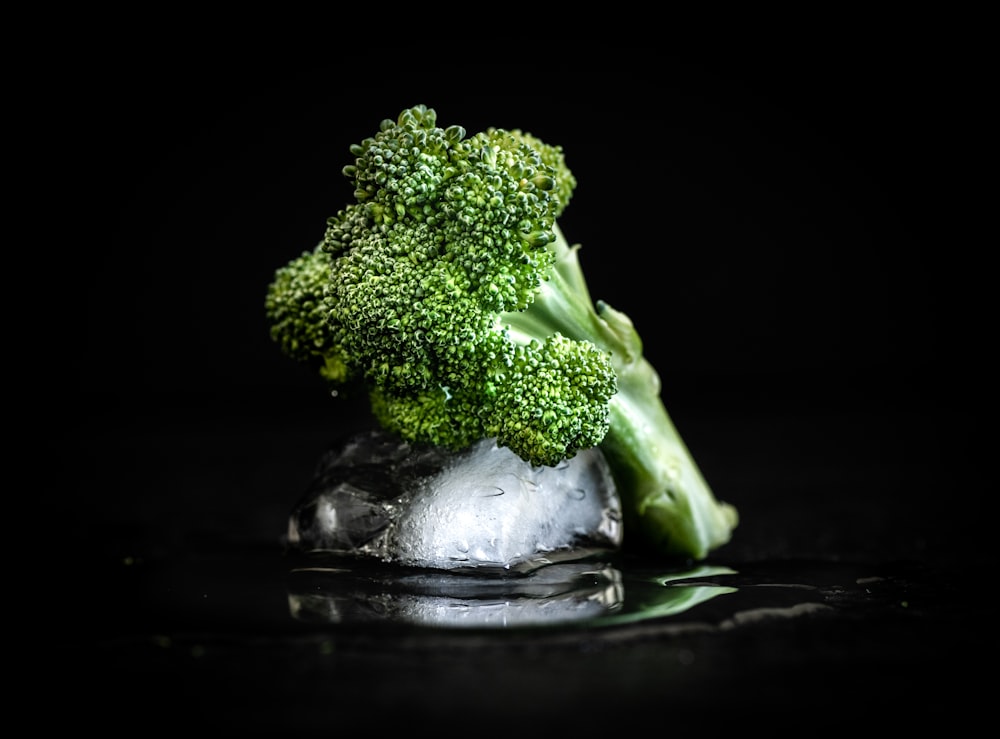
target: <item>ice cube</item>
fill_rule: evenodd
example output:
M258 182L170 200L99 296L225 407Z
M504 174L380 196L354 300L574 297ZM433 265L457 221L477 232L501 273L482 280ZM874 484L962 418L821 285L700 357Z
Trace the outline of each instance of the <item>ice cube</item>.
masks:
M555 467L532 466L493 440L484 440L461 452L401 441L380 430L355 435L322 457L310 486L290 515L287 543L293 549L308 553L329 553L374 559L412 567L454 570L466 568L528 571L553 562L580 559L595 552L620 548L622 537L620 498L601 450L584 450Z

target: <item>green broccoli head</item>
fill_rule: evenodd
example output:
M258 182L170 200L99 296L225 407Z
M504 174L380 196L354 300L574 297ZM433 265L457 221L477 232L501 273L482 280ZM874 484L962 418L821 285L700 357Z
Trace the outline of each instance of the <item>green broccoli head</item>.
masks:
M372 409L382 426L409 438L458 448L489 436L536 464L552 464L601 442L608 426L608 401L616 390L616 378L608 353L587 342L552 334L521 342L512 339L501 320L501 314L526 310L550 275L557 254L548 246L556 240L555 223L576 185L560 151L523 132L492 129L467 138L462 127L438 128L434 111L422 106L405 110L396 121L383 121L379 133L351 149L356 161L344 170L355 186L356 201L329 220L322 247L330 257L324 295L326 344L319 351L348 359L372 390Z
M394 287L388 300L420 300L422 306L439 299L452 310L463 302L479 316L525 309L551 268L555 255L546 247L556 239L553 229L576 184L558 148L546 145L531 135L494 128L466 139L463 127L437 128L435 111L422 106L404 110L397 121L383 120L379 134L351 148L356 162L344 168L344 174L353 180L357 202L329 220L324 246L336 258L334 284L339 285L338 276L351 280L332 302L333 309L356 310L350 294L381 299L378 289L372 297L363 279L383 280L392 269L406 267L410 272L399 276L402 292ZM439 317L430 317L431 324L439 324ZM340 323L340 316L334 314L333 325ZM404 315L418 313L406 308Z
M535 465L555 465L584 448L602 446L623 498L626 528L638 542L660 553L700 558L727 540L738 519L734 508L715 500L660 401L660 377L642 355L642 341L628 315L591 299L575 246L568 245L557 223L577 185L561 150L521 131L492 128L468 137L462 126L438 127L434 110L422 105L403 110L396 120L383 120L377 133L351 148L354 161L342 170L354 187L354 200L330 217L321 243L276 272L265 303L272 337L289 357L314 363L322 376L332 383L358 382L368 389L374 419L404 438L458 449L490 437Z

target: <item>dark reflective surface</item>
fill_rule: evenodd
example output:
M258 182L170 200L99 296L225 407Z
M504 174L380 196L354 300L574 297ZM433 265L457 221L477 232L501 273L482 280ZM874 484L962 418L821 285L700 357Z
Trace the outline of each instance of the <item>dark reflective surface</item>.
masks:
M627 554L544 568L531 577L485 578L365 567L292 555L280 544L287 516L309 480L313 464L330 440L325 423L297 425L253 419L204 428L178 411L147 427L107 426L84 440L90 456L78 465L106 491L96 499L67 496L58 510L66 538L50 552L42 644L54 656L52 685L74 723L101 723L120 733L198 728L215 734L365 732L398 720L455 733L624 732L637 721L701 735L759 727L813 735L853 733L858 725L913 731L932 718L952 721L977 714L985 686L980 674L999 657L991 597L995 555L969 448L952 442L949 454L917 424L870 415L753 418L723 415L687 425L689 437L705 449L706 474L740 507L741 523L731 543L700 564L655 561Z
M411 720L473 726L489 717L485 732L537 729L621 731L635 720L668 719L676 729L742 730L747 720L821 733L862 713L906 727L917 700L930 716L948 711L941 689L975 691L980 679L959 669L969 657L982 665L997 656L993 627L972 617L983 596L920 564L789 560L671 570L638 561L557 565L546 577L482 580L429 573L392 573L307 566L272 547L147 561L107 563L112 576L100 602L80 602L79 614L102 612L102 619L85 629L77 618L58 642L61 662L80 695L91 695L84 712L107 706L155 717L155 725L179 729L193 725L220 733L264 729L273 732L371 730L385 711L400 712Z

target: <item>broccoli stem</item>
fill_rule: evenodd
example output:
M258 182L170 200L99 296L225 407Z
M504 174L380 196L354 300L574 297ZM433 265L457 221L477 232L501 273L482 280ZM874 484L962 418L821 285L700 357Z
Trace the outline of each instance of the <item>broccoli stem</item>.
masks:
M659 554L704 559L712 549L728 542L738 520L737 510L729 504L717 501L669 415L659 395L659 381L655 371L647 360L640 358L626 368L619 368L619 391L610 402L611 424L601 447L610 465L622 498L625 536L640 547Z
M557 256L552 278L543 284L535 300L524 312L503 314L500 319L514 341L540 340L556 331L572 339L589 341L609 352L618 377L618 391L610 401L610 428L601 446L610 465L622 500L626 541L638 548L671 557L705 558L709 551L727 542L738 521L738 512L731 505L717 501L670 417L661 398L659 374L642 353L642 342L629 317L601 301L593 302L577 255L578 247L570 247L557 226L556 239L550 246Z

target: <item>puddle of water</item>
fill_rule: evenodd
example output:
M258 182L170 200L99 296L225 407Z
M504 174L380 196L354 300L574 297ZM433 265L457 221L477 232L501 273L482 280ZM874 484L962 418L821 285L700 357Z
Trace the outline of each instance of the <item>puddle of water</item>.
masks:
M503 628L560 625L570 623L606 626L674 615L710 599L736 590L724 584L689 582L700 576L734 574L730 569L718 567L702 567L655 577L631 577L613 564L599 561L556 563L522 576L503 577L404 570L388 567L303 567L292 570L288 604L293 618L314 623L368 623L389 622L449 628Z
M526 575L505 576L411 570L345 562L298 562L290 569L288 581L288 607L293 620L314 625L405 625L446 629L603 629L649 623L691 626L692 619L709 628L730 629L762 620L832 613L865 604L897 600L899 607L906 607L901 597L885 593L900 576L882 567L820 563L769 564L736 568L709 563L674 570L642 561L613 558L552 564Z
M776 619L911 620L921 612L947 615L962 602L961 595L916 564L843 563L824 561L708 562L681 568L619 554L596 554L587 560L554 563L526 574L435 571L322 558L290 556L273 547L187 554L183 556L123 561L105 572L104 584L97 589L103 615L93 623L92 635L99 640L148 639L150 634L172 636L174 643L185 633L226 640L233 634L269 634L269 638L332 637L339 632L357 638L418 635L417 642L466 644L471 631L502 644L513 635L554 644L575 639L584 631L594 640L621 640L637 633L680 634L696 631L736 631Z

